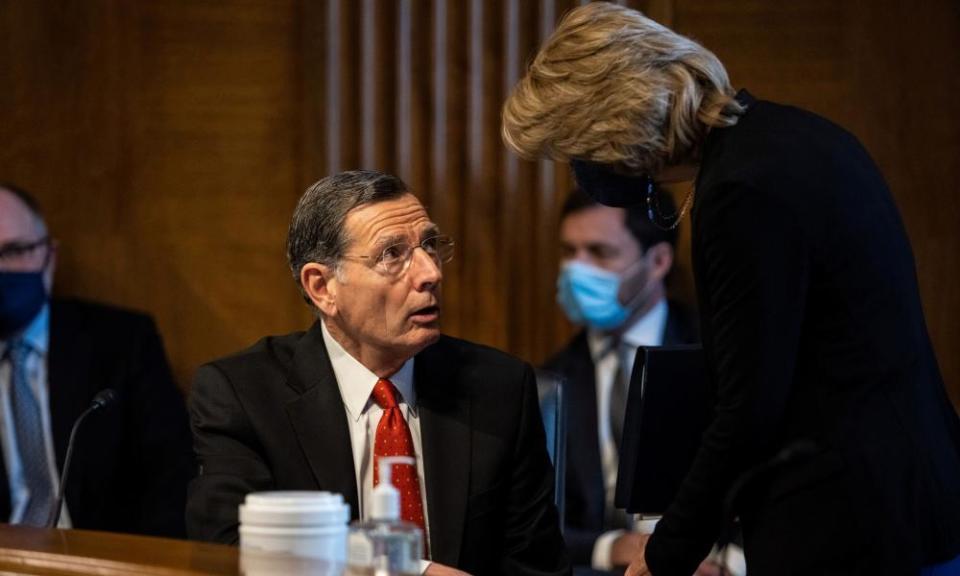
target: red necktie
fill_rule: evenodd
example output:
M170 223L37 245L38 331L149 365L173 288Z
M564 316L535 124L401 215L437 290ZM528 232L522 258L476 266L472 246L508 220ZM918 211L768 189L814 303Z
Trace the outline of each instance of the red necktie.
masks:
M376 487L379 482L379 458L383 456L407 456L416 458L410 431L397 402L397 390L389 380L381 379L375 385L372 395L375 402L384 410L377 427L374 450L374 471L373 483ZM424 532L424 543L426 543L425 524L417 469L415 465L394 465L392 469L392 482L400 494L402 520L418 525Z

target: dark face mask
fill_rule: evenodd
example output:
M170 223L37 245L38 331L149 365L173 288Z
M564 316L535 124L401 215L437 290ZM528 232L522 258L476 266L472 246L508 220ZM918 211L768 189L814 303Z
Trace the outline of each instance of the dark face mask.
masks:
M43 270L35 272L0 272L0 339L6 339L24 329L36 315L40 312L47 300L47 295L43 277Z
M604 205L623 208L641 204L647 201L647 195L652 183L648 175L634 176L620 174L607 165L573 159L570 163L577 182L582 189L595 200Z

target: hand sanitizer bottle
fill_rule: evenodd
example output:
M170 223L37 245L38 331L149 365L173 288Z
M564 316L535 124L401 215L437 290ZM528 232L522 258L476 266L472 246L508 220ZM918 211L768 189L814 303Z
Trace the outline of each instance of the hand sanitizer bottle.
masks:
M348 568L350 574L374 576L415 575L420 573L420 560L423 550L421 530L417 525L400 520L400 494L392 484L392 466L396 464L416 465L413 458L404 456L380 457L379 462L380 483L373 489L370 521L358 521L351 524L348 540Z

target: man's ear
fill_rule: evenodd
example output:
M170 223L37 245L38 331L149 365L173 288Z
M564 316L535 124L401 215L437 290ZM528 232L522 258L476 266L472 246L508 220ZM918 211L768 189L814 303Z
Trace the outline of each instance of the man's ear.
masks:
M674 248L667 242L660 242L648 248L646 256L648 260L649 268L649 278L655 280L663 280L669 273L674 262Z
M314 305L326 316L331 317L336 315L337 309L337 294L339 286L334 268L320 263L311 262L304 265L300 272L300 281L304 291Z

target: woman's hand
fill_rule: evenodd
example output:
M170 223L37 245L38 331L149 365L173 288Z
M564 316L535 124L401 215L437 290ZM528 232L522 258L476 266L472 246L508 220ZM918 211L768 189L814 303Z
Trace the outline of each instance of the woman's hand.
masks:
M638 543L639 550L625 572L625 576L652 576L646 564L645 557L645 548L651 534L641 534Z

